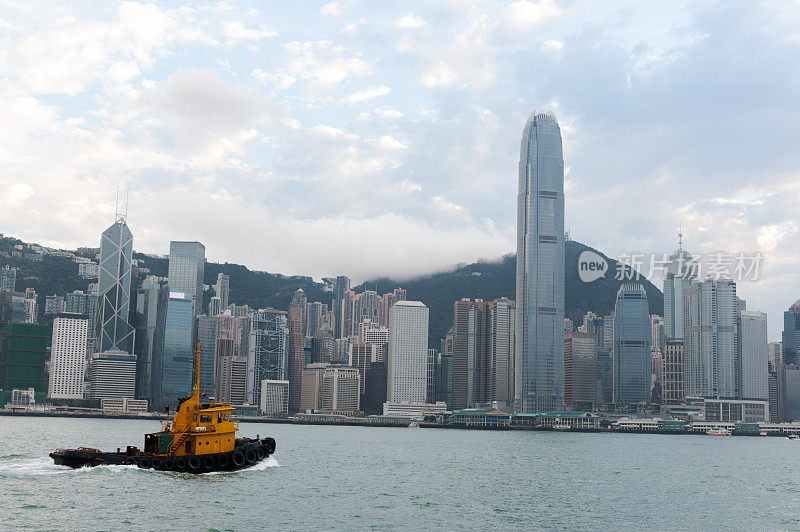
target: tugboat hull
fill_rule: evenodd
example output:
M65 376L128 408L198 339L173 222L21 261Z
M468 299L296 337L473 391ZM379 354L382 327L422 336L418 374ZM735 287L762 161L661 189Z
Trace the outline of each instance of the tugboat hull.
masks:
M108 465L135 465L140 468L193 473L204 473L218 471L233 471L247 467L267 458L275 452L275 440L271 437L258 440L245 440L232 451L212 454L171 456L165 455L154 455L150 453L111 453L89 448L67 449L59 449L50 454L55 464L75 468Z

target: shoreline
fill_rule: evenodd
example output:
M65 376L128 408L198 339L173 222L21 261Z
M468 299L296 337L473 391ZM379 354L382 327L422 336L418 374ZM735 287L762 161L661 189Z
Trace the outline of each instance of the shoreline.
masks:
M237 419L242 423L343 426L410 428L411 424L416 422L418 428L437 429L451 429L517 432L561 432L584 433L684 435L698 435L707 436L706 432L701 430L693 430L689 427L683 431L673 430L615 429L610 427L600 428L588 428L556 429L551 427L524 425L498 426L489 426L454 424L443 424L427 422L417 422L413 420L389 419L376 422L366 418L362 421L355 419L341 420L343 421L254 417L241 416ZM114 420L121 419L151 421L164 421L172 419L168 414L154 413L145 415L128 413L64 412L29 412L0 410L0 416L94 419L103 419ZM797 427L787 427L788 431L769 432L765 434L753 433L733 433L729 436L754 437L783 437L800 432ZM732 423L721 422L720 425L731 425Z

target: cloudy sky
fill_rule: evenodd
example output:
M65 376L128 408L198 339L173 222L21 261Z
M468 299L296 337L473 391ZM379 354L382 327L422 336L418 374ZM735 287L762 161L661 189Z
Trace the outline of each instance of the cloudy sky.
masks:
M54 4L2 0L0 8L0 232L51 246L97 245L100 232L113 221L116 186L129 187L129 221L138 251L166 253L170 239L201 240L211 261L230 260L273 272L324 275L346 273L357 279L378 275L410 276L515 251L516 185L521 129L528 114L539 106L554 110L562 126L566 168L566 224L573 238L610 254L673 251L680 223L693 252L762 252L761 280L739 285L749 308L769 311L771 339L780 331L781 311L800 296L800 4L796 2L554 2L390 2L164 3L111 2Z

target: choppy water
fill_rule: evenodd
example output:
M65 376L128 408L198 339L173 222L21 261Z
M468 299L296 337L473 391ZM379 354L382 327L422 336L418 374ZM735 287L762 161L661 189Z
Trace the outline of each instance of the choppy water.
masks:
M98 467L75 470L53 465L47 453L58 447L88 446L109 450L143 442L143 433L158 429L158 422L123 420L88 420L0 417L0 528L89 530L144 529L164 530L313 529L425 528L514 529L550 528L633 529L643 528L674 529L800 529L800 442L779 438L762 438L525 432L521 433L451 430L242 424L243 435L276 437L277 454L252 468L238 472L195 475L141 470L131 466Z

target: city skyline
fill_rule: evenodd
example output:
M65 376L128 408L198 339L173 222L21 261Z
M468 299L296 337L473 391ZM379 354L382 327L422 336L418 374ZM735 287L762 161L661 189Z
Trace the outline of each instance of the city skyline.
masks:
M786 308L783 292L800 287L800 277L791 267L800 254L792 236L799 230L791 208L797 199L794 108L797 92L782 67L797 51L792 36L796 12L782 4L731 6L679 4L656 7L519 2L462 7L414 5L367 10L353 3L320 3L298 23L292 8L175 9L132 3L38 9L35 17L21 4L3 13L3 46L12 52L0 64L8 88L0 105L7 118L9 154L0 168L12 177L0 211L2 231L48 245L71 247L91 242L96 232L93 217L111 219L115 186L130 186L130 217L142 251L162 253L171 239L200 240L213 250L212 260L228 259L265 270L320 276L342 271L359 280L380 273L411 276L514 250L514 222L507 205L514 192L515 141L524 116L535 107L553 107L564 127L567 173L566 226L574 237L608 253L673 250L675 229L682 223L692 253L762 251L766 256L761 284L740 283L741 295L772 315ZM273 245L253 248L238 228L267 222L273 229ZM357 264L347 259L363 245L378 251ZM754 138L731 124L744 116L760 135ZM753 149L763 162L742 164L736 154ZM311 146L318 155L311 164L304 157ZM302 233L310 245L296 248ZM67 211L54 223L50 212ZM198 224L194 212L208 213Z

